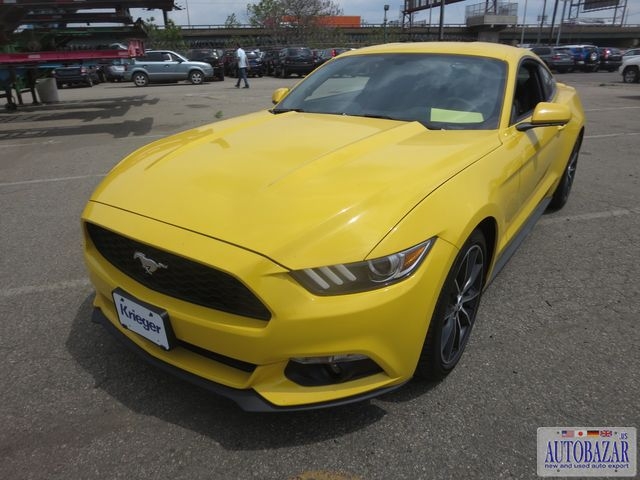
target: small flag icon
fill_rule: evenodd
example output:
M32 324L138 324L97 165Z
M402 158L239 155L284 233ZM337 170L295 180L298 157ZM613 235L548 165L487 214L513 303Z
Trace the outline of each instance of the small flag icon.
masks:
M578 430L574 432L576 437L581 438L586 438L587 436L587 431L585 430Z
M610 430L601 430L600 432L600 436L603 437L611 437L612 435L612 431Z
M600 435L600 431L598 430L588 430L587 435L589 437L599 437Z
M574 431L572 430L562 430L561 434L563 438L570 438L574 437Z

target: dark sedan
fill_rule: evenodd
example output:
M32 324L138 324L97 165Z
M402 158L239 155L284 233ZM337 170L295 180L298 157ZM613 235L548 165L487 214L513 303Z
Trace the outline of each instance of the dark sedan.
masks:
M615 71L621 66L622 62L622 52L620 49L611 47L599 47L599 69L604 70L611 72Z

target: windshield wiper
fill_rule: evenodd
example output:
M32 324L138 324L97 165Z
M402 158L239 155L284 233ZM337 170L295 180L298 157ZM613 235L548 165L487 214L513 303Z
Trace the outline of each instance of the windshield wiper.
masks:
M303 113L306 111L305 110L298 108L282 108L278 109L274 108L270 110L271 113L276 114L284 113L289 112L294 112Z
M399 119L386 115L377 114L363 113L361 114L354 114L352 115L357 116L369 118L383 119L392 120L399 120Z

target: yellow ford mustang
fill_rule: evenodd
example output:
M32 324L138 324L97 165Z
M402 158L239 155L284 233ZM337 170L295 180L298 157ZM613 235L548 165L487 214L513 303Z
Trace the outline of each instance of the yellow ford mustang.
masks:
M468 341L482 293L542 213L565 205L573 182L585 122L581 103L575 89L556 82L539 58L523 49L486 43L417 43L381 45L345 53L322 66L292 89L276 90L273 109L210 124L157 141L131 154L111 171L90 199L82 217L85 240L85 260L96 291L94 317L129 346L156 365L228 397L247 410L313 409L365 399L397 388L415 376L440 380L456 366Z

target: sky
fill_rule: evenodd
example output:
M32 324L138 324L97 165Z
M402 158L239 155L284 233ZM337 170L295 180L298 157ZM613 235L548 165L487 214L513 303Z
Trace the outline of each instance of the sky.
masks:
M230 14L234 14L240 23L247 23L246 4L259 2L247 0L174 0L177 5L184 7L182 11L171 11L168 16L178 25L182 26L193 25L222 25ZM371 24L382 24L384 17L384 4L390 5L387 14L388 21L401 20L401 11L404 5L404 1L392 0L333 0L342 7L343 15L355 15L360 16L362 21ZM543 7L545 0L515 0L509 3L518 3L518 23L522 23L526 4L526 16L524 24L539 24L538 16L542 14ZM472 5L484 4L486 0L465 0L445 7L444 24L465 24L465 8ZM627 0L627 14L625 24L640 25L640 0ZM154 16L156 24L162 24L162 11L132 10L134 18L141 17L144 21ZM580 13L580 18L598 17L612 19L614 10L605 10L586 14ZM414 15L414 21L423 21L429 22L429 11L425 10ZM553 12L554 0L546 0L546 8L545 12L550 21ZM440 8L433 8L431 14L432 25L439 23ZM563 0L560 0L556 19L558 23L562 10Z

